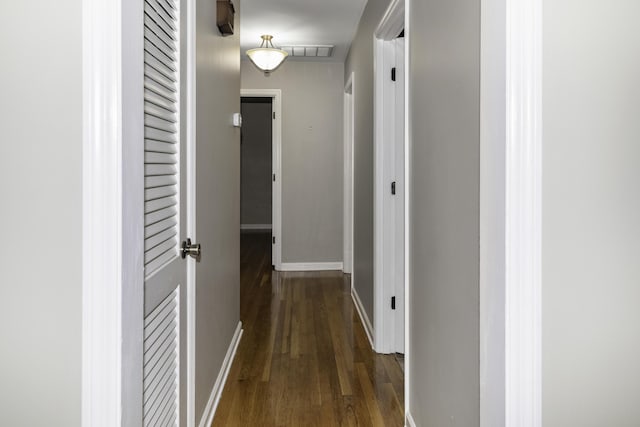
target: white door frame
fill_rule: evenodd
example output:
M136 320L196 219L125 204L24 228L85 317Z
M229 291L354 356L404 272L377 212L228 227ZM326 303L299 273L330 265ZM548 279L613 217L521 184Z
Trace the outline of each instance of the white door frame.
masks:
M542 163L542 0L487 0L481 5L481 106L480 246L480 426L487 427L502 425L509 427L541 427L541 406L541 317Z
M374 344L376 352L385 353L393 352L394 314L390 305L394 290L387 284L394 283L395 259L392 247L394 240L394 215L392 203L384 203L390 196L390 185L394 178L385 167L385 159L392 158L393 148L386 141L392 141L395 136L395 124L388 125L389 118L395 122L395 111L392 103L386 102L396 92L388 72L395 61L394 45L388 41L395 39L405 27L405 7L404 0L393 0L385 13L373 35L374 51L374 119L375 123L374 134ZM405 205L405 242L407 238L407 211ZM405 153L408 133L405 127ZM409 56L405 54L405 64ZM405 277L405 296L406 292L406 275ZM405 101L407 94L405 85ZM405 259L409 255L405 252ZM401 126L406 126L406 122Z
M142 2L129 2L122 0L83 0L83 237L82 260L83 264L82 397L82 426L142 425L142 334L144 276L143 271L143 147L143 113Z
M281 112L282 108L282 91L279 89L241 89L241 97L261 97L272 98L272 112L274 115L272 130L272 173L276 176L272 183L272 235L275 239L275 243L272 246L272 262L276 270L281 270L282 264L282 190L281 155L282 116Z
M355 112L354 97L354 73L352 72L348 79L344 89L344 158L343 193L343 272L347 274L351 274L351 283L353 287L353 216L354 208L353 203L354 197L353 193L354 145L354 116Z
M120 0L83 0L83 118L83 169L82 326L82 425L86 427L119 425L129 427L142 425L142 357L144 282L144 223L143 218L144 160L142 143L144 139L143 116L143 3ZM195 12L194 0L184 0L187 6L187 120L187 165L194 166L195 122L194 98L195 90ZM188 313L187 400L188 425L193 426L194 347L195 312ZM195 279L191 260L187 267L192 271L187 280L188 296L187 311L194 308ZM187 204L192 207L195 203L194 169L187 179ZM194 216L187 216L187 230L195 233Z

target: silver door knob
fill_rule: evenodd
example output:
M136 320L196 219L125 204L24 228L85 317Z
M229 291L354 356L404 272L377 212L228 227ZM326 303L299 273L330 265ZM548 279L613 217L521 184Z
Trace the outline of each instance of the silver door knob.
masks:
M187 238L186 241L183 241L181 247L181 256L184 260L188 255L199 261L201 254L201 245L192 243L190 238Z

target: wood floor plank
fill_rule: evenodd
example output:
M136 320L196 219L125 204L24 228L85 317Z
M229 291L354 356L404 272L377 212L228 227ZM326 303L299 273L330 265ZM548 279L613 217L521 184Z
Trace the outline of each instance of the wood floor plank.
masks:
M394 356L374 354L351 299L349 277L337 272L276 272L271 269L271 239L269 234L248 233L241 236L241 317L244 333L217 409L212 426L259 426L263 427L308 426L403 426L403 373Z

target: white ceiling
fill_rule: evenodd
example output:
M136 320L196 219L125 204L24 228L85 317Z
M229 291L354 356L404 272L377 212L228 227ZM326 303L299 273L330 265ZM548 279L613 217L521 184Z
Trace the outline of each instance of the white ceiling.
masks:
M351 43L356 32L361 15L367 0L241 0L240 29L242 55L244 59L246 50L259 46L261 41L260 36L264 34L274 35L273 42L276 47L288 45L336 45L330 60L337 61L344 61ZM302 60L323 60L314 58L298 58Z

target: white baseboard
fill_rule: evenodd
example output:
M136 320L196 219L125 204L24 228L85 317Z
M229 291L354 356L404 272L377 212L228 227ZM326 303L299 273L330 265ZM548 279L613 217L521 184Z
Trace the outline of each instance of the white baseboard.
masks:
M221 368L204 411L199 424L199 427L207 427L211 426L219 402L232 364L243 332L242 326L242 322L239 322L231 342L228 349Z
M279 269L281 271L332 271L336 270L341 272L343 268L343 262L320 262L318 263L282 263Z
M241 230L263 230L267 231L272 229L272 224L241 224L240 227Z
M357 311L362 324L364 328L371 346L375 350L372 337L374 332L372 324L367 316L361 301L357 292L352 285L351 292L352 299Z
M405 422L406 427L417 427L417 425L411 414L411 413L408 412L406 415L406 424Z

